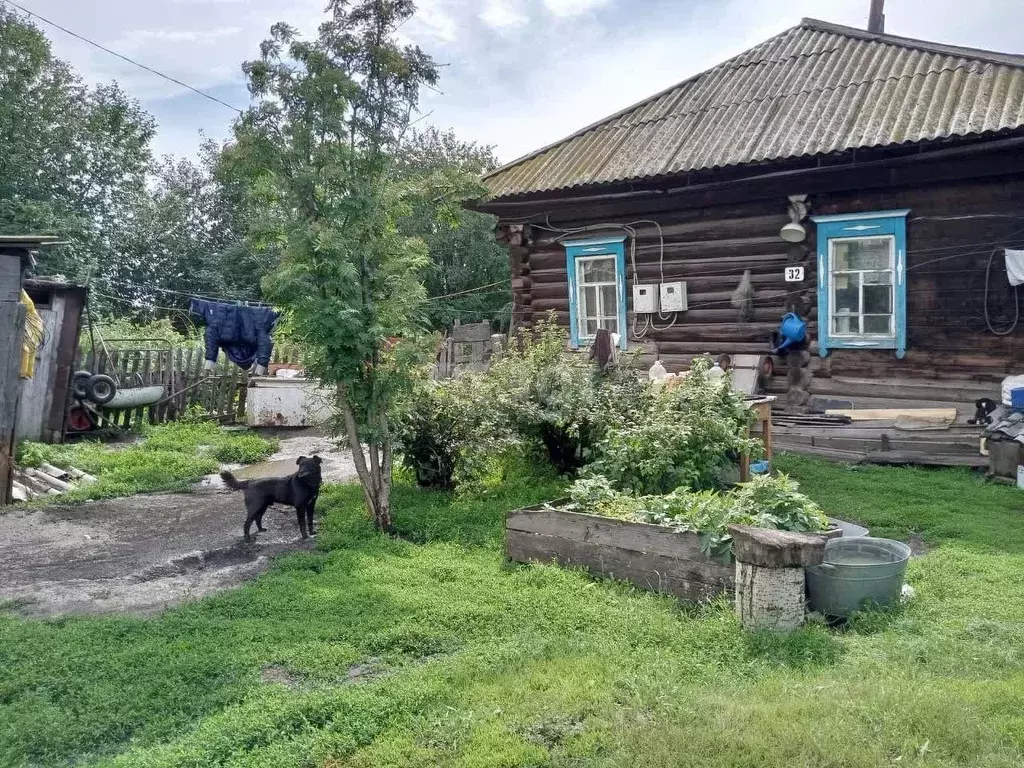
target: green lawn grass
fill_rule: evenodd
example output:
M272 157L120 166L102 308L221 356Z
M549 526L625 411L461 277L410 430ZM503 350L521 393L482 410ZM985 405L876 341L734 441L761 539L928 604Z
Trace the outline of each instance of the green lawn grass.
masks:
M110 445L94 441L77 442L58 445L23 443L19 445L18 459L21 466L36 466L44 461L65 469L72 466L97 477L98 482L80 486L69 493L40 501L47 503L70 503L159 491L182 490L219 469L220 463L253 463L267 458L276 450L277 441L249 432L225 431L215 423L181 421L154 426L144 425L138 442L125 445Z
M685 610L671 600L552 566L506 567L500 557L503 511L558 495L558 483L513 479L482 499L457 501L400 483L393 502L401 540L375 536L363 518L358 487L325 489L319 552L287 556L255 583L151 618L76 618L45 622L0 617L0 765L356 767L626 766L1021 766L1024 751L1024 493L987 484L965 472L846 467L786 456L776 463L830 512L898 537L916 530L932 548L909 569L918 598L902 612L862 616L843 632L813 626L787 637L743 634L726 603ZM284 683L261 681L264 668Z

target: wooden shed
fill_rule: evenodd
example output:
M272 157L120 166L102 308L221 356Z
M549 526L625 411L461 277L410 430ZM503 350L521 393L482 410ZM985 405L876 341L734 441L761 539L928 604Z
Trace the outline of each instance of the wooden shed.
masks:
M46 236L24 235L0 235L0 506L9 502L13 467L14 439L21 385L22 342L26 311L20 299L25 276L34 264L34 252L40 247L54 242L56 238Z
M927 42L805 19L799 25L681 83L486 175L489 198L476 206L499 217L497 237L509 245L515 324L526 327L552 310L570 331L573 347L586 346L599 327L619 334L621 348L641 350L647 364L659 358L670 372L682 370L696 354L772 354L773 336L786 312L794 312L807 323L807 341L774 358L774 374L761 379L762 391L779 395L779 407L794 415L847 403L857 409L955 408L957 424L934 430L904 430L893 413L843 431L831 420L798 416L776 431L776 445L851 457L880 451L935 463L980 463L977 432L965 425L979 397L998 399L1001 377L1024 371L1024 336L1019 290L1008 281L1007 252L1024 248L1024 57Z
M14 440L28 440L51 443L59 442L63 440L73 363L76 359L81 319L86 299L86 288L59 279L41 278L25 280L24 286L43 322L43 341L36 352L36 362L32 378L22 378Z

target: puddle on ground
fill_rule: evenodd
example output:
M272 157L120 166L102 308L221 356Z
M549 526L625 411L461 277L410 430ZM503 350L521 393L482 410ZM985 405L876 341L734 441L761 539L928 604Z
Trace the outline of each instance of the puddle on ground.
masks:
M286 477L295 471L296 464L295 459L285 459L266 461L247 466L237 465L225 465L225 469L229 470L239 479L256 479L272 477ZM198 490L225 490L226 486L217 473L205 477L193 487Z
M249 479L275 477L283 477L294 473L297 465L295 459L282 459L278 460L266 461L250 465L233 471L234 475L240 479Z

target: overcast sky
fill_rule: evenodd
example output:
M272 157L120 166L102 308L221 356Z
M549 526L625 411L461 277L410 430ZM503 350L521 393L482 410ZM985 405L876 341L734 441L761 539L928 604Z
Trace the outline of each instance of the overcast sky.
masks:
M422 107L439 127L454 127L461 138L494 145L502 162L522 155L715 64L795 24L805 16L864 28L870 0L793 0L777 4L762 0L419 0L417 17L401 30L443 64L441 94L426 92ZM271 23L283 20L312 34L321 17L325 0L16 0L19 4L76 32L243 108L248 103L239 63L254 56ZM193 153L202 133L220 140L227 136L233 112L138 69L43 24L56 51L91 82L119 80L159 121L158 153ZM1024 52L1024 0L888 0L887 31L906 36L1008 52Z

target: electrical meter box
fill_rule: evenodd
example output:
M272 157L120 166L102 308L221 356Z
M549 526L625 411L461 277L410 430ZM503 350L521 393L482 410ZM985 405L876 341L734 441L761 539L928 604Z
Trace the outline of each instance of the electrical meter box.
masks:
M687 284L684 282L668 282L660 284L660 312L677 312L686 311L688 306L687 295Z
M658 311L658 286L654 284L633 285L633 311L636 313L654 313Z

